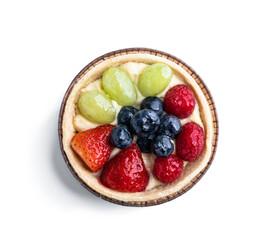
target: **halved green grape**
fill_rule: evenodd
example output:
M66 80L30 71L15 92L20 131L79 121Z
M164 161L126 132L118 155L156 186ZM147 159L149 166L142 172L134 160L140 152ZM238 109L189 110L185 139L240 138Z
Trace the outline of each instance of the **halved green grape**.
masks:
M106 124L110 123L115 119L116 111L109 97L104 93L99 91L93 90L94 91L89 91L82 94L79 99L78 102L78 108L81 114L87 119L93 122L101 124Z
M173 74L171 68L168 66L162 63L156 63L146 68L140 76L139 79L138 83L138 87L141 93L144 97L153 96L157 95L164 91L169 84L171 80Z
M137 97L136 90L130 78L126 72L119 68L113 67L111 67L104 72L102 78L102 85L105 92L109 95L111 99L115 100L118 104L124 106L128 106L133 105L136 101Z

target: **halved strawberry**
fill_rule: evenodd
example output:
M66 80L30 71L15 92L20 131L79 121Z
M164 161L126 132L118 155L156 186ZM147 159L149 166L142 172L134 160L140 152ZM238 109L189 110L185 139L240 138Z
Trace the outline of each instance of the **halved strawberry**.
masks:
M114 157L106 164L102 173L100 177L101 182L108 188L124 192L137 192L144 191L147 185L149 180L149 176L145 167L140 150L136 143L133 143L131 146L123 150Z
M110 142L110 134L114 126L110 125L104 125L98 127L81 132L77 134L73 137L71 141L71 145L74 150L81 158L94 173L100 170L109 158L113 147Z

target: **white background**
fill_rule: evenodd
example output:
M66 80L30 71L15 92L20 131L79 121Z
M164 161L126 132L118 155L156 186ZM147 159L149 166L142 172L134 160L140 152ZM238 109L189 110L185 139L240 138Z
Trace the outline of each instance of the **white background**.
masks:
M116 0L108 1L30 1L0 1L0 39L1 119L0 214L1 225L0 238L4 240L15 239L155 239L270 239L270 199L269 194L270 190L270 111L269 77L270 69L270 18L268 1L229 1L191 1L120 1ZM132 208L115 205L97 198L80 186L66 167L59 150L57 131L58 114L62 98L71 81L84 66L97 57L108 52L127 47L147 47L161 50L175 55L193 67L207 84L215 100L220 122L220 137L216 157L210 169L198 184L188 192L177 199L159 206L144 208Z

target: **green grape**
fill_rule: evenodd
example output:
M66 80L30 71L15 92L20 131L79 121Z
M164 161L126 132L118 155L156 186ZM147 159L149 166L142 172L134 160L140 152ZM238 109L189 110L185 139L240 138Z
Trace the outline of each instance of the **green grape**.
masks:
M79 99L78 102L78 107L81 114L87 119L93 122L101 124L106 124L110 123L115 119L116 111L110 99L105 93L98 91L92 90L94 91L89 91L82 94Z
M129 76L126 72L119 68L113 67L111 67L104 72L102 78L102 85L105 92L109 95L111 99L115 100L118 104L124 106L128 106L133 105L136 101L137 97L136 90Z
M140 76L139 79L138 83L138 87L141 93L144 97L153 96L157 95L164 91L169 84L171 80L173 74L171 68L166 65L162 63L156 63L146 68Z

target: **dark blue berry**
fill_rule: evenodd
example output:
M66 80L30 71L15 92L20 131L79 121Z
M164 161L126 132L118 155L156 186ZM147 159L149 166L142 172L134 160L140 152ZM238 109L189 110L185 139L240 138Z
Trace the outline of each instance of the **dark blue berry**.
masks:
M156 137L155 137L152 143L152 151L156 156L161 157L168 157L174 150L174 144L171 138L165 135L160 135Z
M137 134L137 136L142 138L154 136L155 133L159 127L160 121L159 117L154 110L144 109L139 111L131 118L130 125L133 132Z
M137 140L137 144L139 147L141 151L141 152L146 153L150 153L151 151L151 146L153 139L149 138L138 138Z
M172 138L174 138L181 130L181 123L178 117L169 114L165 114L160 117L160 125L159 132L160 134L164 134Z
M163 112L163 103L161 99L157 97L148 97L144 99L141 104L141 109L149 109L154 111L159 115L161 115Z
M128 127L130 126L130 122L131 118L135 115L134 114L138 112L138 109L135 108L131 106L127 106L122 108L121 109L118 114L117 118L118 122L118 124L124 124L128 126Z
M129 147L132 143L133 141L133 137L128 128L126 125L121 124L117 126L113 128L113 129L111 132L110 139L112 144L116 147L122 149Z

